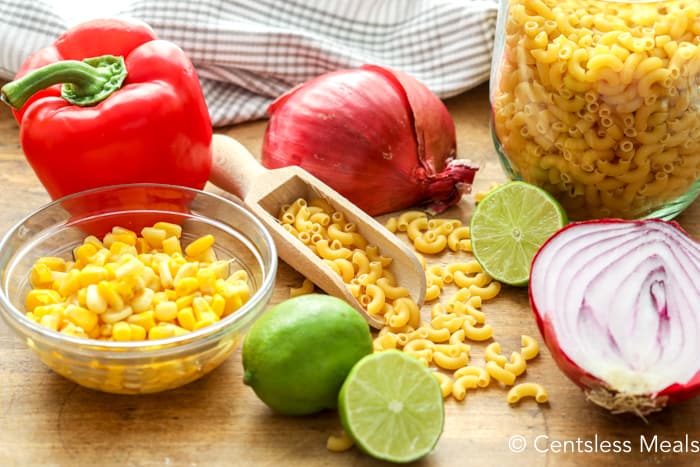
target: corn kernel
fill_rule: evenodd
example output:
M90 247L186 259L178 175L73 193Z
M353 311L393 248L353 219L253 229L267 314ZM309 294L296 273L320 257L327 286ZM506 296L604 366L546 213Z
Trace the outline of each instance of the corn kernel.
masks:
M25 302L26 309L30 312L34 312L35 308L39 306L61 303L63 299L57 291L49 289L32 289L27 295Z
M92 235L88 235L83 241L83 244L91 244L97 248L98 250L103 248L102 240L101 242L96 236Z
M103 312L100 316L103 322L108 323L115 323L126 319L133 314L133 310L129 305L120 310L110 311Z
M90 263L90 259L99 249L94 245L89 243L87 244L84 243L77 247L73 251L73 255L77 263L83 265Z
M188 330L193 330L196 322L194 315L193 309L190 307L186 307L179 310L177 316L177 320L181 327Z
M137 325L143 328L148 332L152 327L156 326L155 316L153 310L149 310L139 313L130 315L127 319L127 322L131 324Z
M79 279L81 287L85 287L90 284L96 284L101 281L107 279L108 275L107 271L104 267L98 266L91 264L86 264L79 272Z
M210 305L212 310L219 318L223 315L226 305L226 301L224 297L219 294L215 294L212 298Z
M37 320L43 317L43 316L51 314L56 316L60 319L62 318L65 311L66 305L61 303L54 304L42 305L35 307L32 313L36 318Z
M134 312L139 313L151 308L153 300L154 292L151 288L145 288L131 300L130 305Z
M130 276L134 277L140 275L144 269L144 265L133 255L127 255L125 261L116 269L115 273L115 277L118 279L124 278L126 276Z
M172 255L176 253L182 254L182 250L181 245L179 239L173 236L170 236L163 240L162 244L163 250L166 254Z
M104 297L100 294L98 284L90 284L86 289L86 293L85 306L90 310L98 314L103 313L107 310L107 302Z
M194 298L194 295L188 295L186 296L180 297L175 300L178 310L191 306Z
M160 321L171 321L176 319L178 314L178 308L176 303L172 301L164 301L156 304L154 311L156 319Z
M167 323L162 323L158 325L151 328L148 332L148 339L153 340L158 339L162 339L172 337L175 335L175 331L171 324Z
M145 340L145 339L147 335L147 331L143 327L136 324L133 324L129 323L129 324L131 331L131 340L134 341Z
M199 264L196 262L189 262L182 265L178 268L176 273L173 278L173 282L177 287L177 283L184 278L189 277L196 277L197 272L199 268Z
M207 268L202 268L197 271L195 276L199 283L199 288L202 293L212 294L214 291L217 278L217 274L213 269Z
M43 288L50 287L53 282L53 278L52 271L47 264L43 264L37 263L33 265L30 275L30 284L35 288Z
M172 287L173 281L173 277L167 260L159 261L158 268L158 273L162 287L167 288Z
M111 233L115 235L119 240L133 245L136 240L138 236L135 232L127 228L120 226L113 226Z
M218 321L218 319L215 314L212 312L204 315L203 315L202 319L198 320L197 321L194 326L193 330L197 330L202 328L213 324Z
M109 306L114 310L120 310L124 308L124 302L121 296L117 292L114 284L110 282L103 281L97 284L99 293L104 299Z
M80 269L70 269L58 284L58 291L62 296L67 297L77 292L80 287L80 282L79 278L80 274Z
M141 230L141 234L144 239L151 247L161 249L163 240L167 237L167 232L163 229L152 227L146 227Z
M196 258L203 254L213 246L214 242L214 236L210 234L207 234L195 240L188 245L185 249L185 254L192 258Z
M74 305L68 305L65 310L64 314L67 320L68 320L76 326L80 327L83 331L88 332L92 331L98 322L98 317L96 313L80 306Z
M88 337L84 330L78 326L69 321L60 331L61 333L72 336L77 337L87 338Z
M40 324L54 331L58 331L59 320L58 316L51 314L47 314L42 317L39 321Z
M151 247L148 242L144 238L140 237L136 239L136 243L135 245L136 249L139 254L145 254L150 252L151 251Z
M121 341L123 342L131 340L131 329L130 324L124 321L121 321L113 324L112 333L112 338L116 341Z
M199 283L195 277L186 277L175 283L175 290L178 296L182 297L183 296L189 295L197 291L199 287Z
M168 222L160 222L156 222L153 227L157 229L165 230L167 236L171 236L180 239L182 232L182 227L176 224Z
M192 306L196 320L199 321L203 315L212 314L214 313L210 305L204 298L200 297L194 297Z
M66 262L63 258L57 257L40 257L36 262L36 264L41 264L46 266L53 271L64 272L67 270L67 266Z

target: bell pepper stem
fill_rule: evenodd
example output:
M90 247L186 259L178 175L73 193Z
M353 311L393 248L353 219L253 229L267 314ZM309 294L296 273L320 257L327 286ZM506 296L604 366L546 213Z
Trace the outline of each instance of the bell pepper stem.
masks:
M117 56L105 55L82 60L67 60L53 63L32 71L19 79L8 83L0 89L0 100L18 110L36 93L48 87L58 84L62 84L61 93L62 97L73 105L86 106L94 105L105 99L116 90L120 89L127 74L123 57Z

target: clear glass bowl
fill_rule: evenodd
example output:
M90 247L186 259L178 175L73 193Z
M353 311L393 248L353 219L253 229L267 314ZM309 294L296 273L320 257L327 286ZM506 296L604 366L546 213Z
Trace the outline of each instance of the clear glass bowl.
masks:
M126 394L150 393L175 388L200 378L221 364L237 347L245 332L266 307L273 291L277 265L277 255L273 241L260 222L240 206L211 193L177 186L150 184L134 184L93 189L54 201L27 216L9 231L0 244L0 313L4 320L39 358L54 371L83 386L106 392ZM182 244L206 234L214 234L216 241L214 248L218 259L232 259L231 270L244 269L248 274L251 297L241 308L217 322L181 336L151 341L117 342L72 337L44 327L25 316L24 300L31 287L29 280L31 268L38 257L57 256L72 260L72 249L81 243L88 234L102 235L115 224L136 230L163 219L183 226Z
M503 167L511 178L523 180L545 188L561 202L572 220L607 217L635 218L656 217L671 219L688 206L700 193L700 19L700 1L501 0L490 82L491 122L493 139Z

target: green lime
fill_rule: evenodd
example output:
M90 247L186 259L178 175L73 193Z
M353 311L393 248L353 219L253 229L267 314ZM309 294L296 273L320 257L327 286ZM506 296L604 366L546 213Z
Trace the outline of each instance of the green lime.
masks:
M335 408L341 386L354 364L364 356L372 352L372 338L368 324L360 314L346 302L332 296L317 294L309 294L287 300L273 307L254 323L245 339L242 350L242 359L244 370L244 382L251 387L259 398L275 411L291 415L301 415L315 413L327 408Z
M540 246L551 236L568 223L567 215L557 200L544 190L534 185L519 181L512 181L493 190L477 205L471 219L470 230L473 254L486 273L499 282L516 286L527 285L529 278L531 263Z
M338 403L340 419L345 431L362 451L376 458L399 463L412 462L425 456L433 450L442 433L444 421L444 403L439 384L431 371L415 358L396 350L387 350L364 357L352 369L341 389Z

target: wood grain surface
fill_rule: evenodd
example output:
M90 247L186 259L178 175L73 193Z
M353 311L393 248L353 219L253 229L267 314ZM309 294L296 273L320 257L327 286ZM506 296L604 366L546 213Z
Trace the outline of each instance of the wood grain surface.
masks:
M203 466L234 465L249 466L382 465L354 449L341 453L330 453L325 446L328 435L339 431L338 415L332 411L315 416L294 418L276 415L266 408L242 382L240 350L210 375L182 388L165 393L143 396L118 396L86 390L57 375L41 364L3 322L0 326L0 466ZM544 346L541 355L530 363L522 381L539 381L549 390L550 402L542 406L529 399L512 408L505 400L506 390L493 384L487 389L469 393L463 402L447 399L445 431L435 451L416 465L436 466L645 465L699 465L700 453L689 452L700 445L700 398L650 416L647 423L633 416L613 416L587 402L580 390L561 374ZM0 108L0 235L14 223L49 199L22 155L17 125L6 108ZM480 162L483 168L477 175L475 190L485 189L491 181L505 182L493 148L488 127L488 90L485 84L446 102L456 122L459 154ZM505 287L499 297L484 304L483 309L505 351L519 348L521 334L533 335L542 343L530 310L525 289ZM259 155L265 123L261 121L219 130L240 140L255 155ZM288 287L301 284L301 275L282 262L279 269L272 305L288 297ZM700 237L700 203L696 202L677 219L696 239ZM446 214L466 222L473 208L473 198L466 195L459 205ZM522 453L509 449L510 440L527 442ZM474 362L482 361L483 345L472 346ZM429 261L448 261L452 257L435 257ZM625 452L610 452L616 445Z

